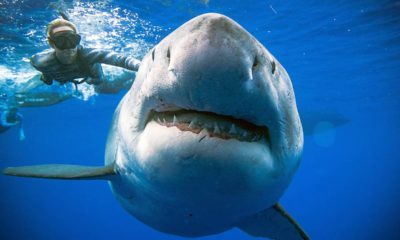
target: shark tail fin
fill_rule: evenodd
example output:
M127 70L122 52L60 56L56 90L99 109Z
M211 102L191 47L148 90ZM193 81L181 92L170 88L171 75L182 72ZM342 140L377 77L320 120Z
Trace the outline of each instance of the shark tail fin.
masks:
M297 222L286 212L280 204L275 204L274 206L263 211L249 218L237 225L238 228L252 236L261 237L265 237L278 240L309 240L310 238Z
M3 174L13 176L21 177L44 178L54 179L75 180L112 180L113 177L117 175L114 164L112 164L105 166L94 167L92 166L68 165L60 164L50 164L48 165L36 165L32 166L10 167L3 170Z

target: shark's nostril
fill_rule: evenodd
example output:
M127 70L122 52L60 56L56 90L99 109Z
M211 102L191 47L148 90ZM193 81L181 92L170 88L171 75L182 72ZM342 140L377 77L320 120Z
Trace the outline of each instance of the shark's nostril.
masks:
M168 66L170 62L170 48L168 48L167 52Z
M253 62L252 69L254 71L259 67L260 63L260 62L257 55L256 55Z
M271 70L272 74L274 74L276 69L276 65L275 61L272 60L271 65Z

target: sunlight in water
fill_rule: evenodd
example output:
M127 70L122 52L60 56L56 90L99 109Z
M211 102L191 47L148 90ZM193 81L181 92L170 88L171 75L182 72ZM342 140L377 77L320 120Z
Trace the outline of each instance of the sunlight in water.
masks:
M111 49L140 58L154 45L146 40L148 38L155 40L160 38L160 34L163 30L162 27L152 25L149 21L141 19L138 14L129 10L113 6L107 1L85 2L75 1L72 8L66 11L71 21L77 25L79 31L83 36L83 44L90 47L106 49Z

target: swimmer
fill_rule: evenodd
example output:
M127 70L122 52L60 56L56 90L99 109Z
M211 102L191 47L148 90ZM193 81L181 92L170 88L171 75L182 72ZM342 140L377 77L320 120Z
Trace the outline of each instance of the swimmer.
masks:
M132 57L123 55L107 50L88 48L80 45L81 37L77 32L76 26L70 21L63 19L57 19L49 23L47 30L47 34L48 42L51 48L40 53L33 55L31 59L32 66L42 73L41 79L45 84L50 85L55 81L64 84L68 82L73 82L76 86L84 82L94 85L105 92L113 92L126 87L124 82L117 82L110 84L104 76L103 70L100 63L116 66L133 71L137 71L139 67L140 61ZM104 83L104 87L100 86Z

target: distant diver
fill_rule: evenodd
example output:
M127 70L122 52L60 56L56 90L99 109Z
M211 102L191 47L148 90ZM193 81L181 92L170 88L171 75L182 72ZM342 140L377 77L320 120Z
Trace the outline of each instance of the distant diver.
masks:
M77 32L77 27L71 22L62 18L51 21L47 28L47 34L48 42L52 49L49 49L32 56L31 61L32 66L42 73L41 79L45 84L50 85L55 81L64 84L68 82L74 83L76 86L82 83L93 84L104 92L109 92L113 93L118 91L127 85L123 82L113 82L110 84L105 77L100 63L121 67L133 71L137 71L140 65L140 61L132 57L115 53L115 52L108 50L89 48L80 45L81 37Z
M0 133L2 133L8 130L12 127L19 125L19 138L21 141L25 139L25 136L23 128L23 124L22 122L23 118L22 114L18 113L17 108L11 108L9 109L3 110L0 114Z

